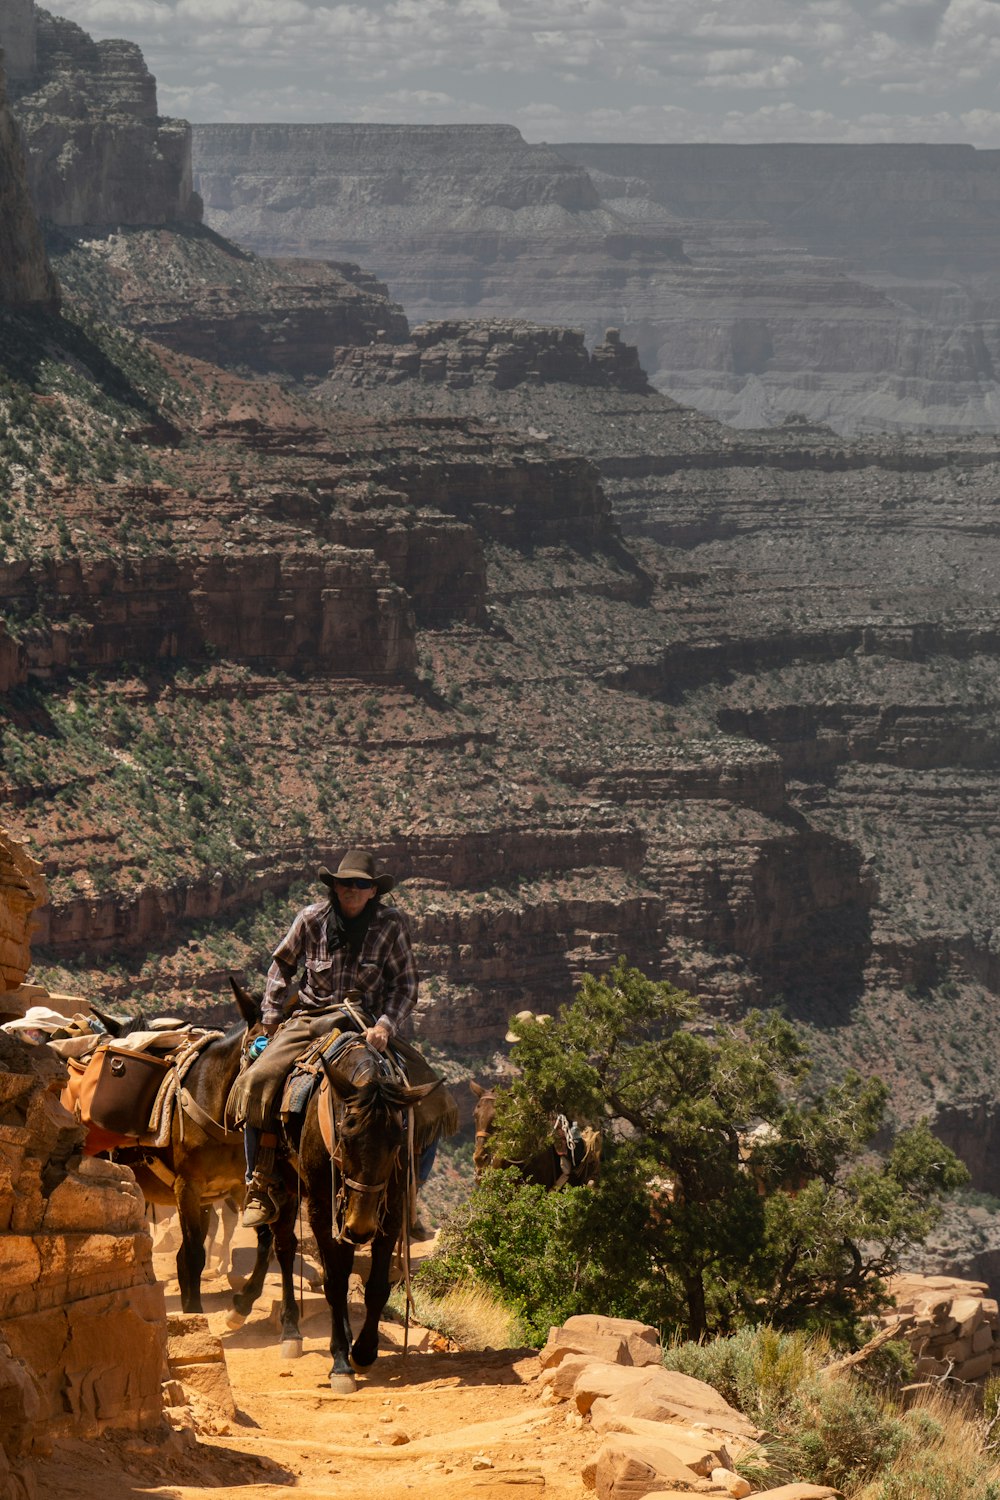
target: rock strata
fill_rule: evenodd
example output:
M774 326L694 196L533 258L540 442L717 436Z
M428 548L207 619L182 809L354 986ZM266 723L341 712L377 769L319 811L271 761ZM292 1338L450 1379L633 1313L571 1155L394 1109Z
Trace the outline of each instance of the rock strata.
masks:
M503 391L523 384L534 385L553 383L635 391L647 391L648 383L634 347L624 344L617 329L607 329L603 341L588 353L581 330L549 327L520 321L488 319L475 322L450 321L426 323L413 331L408 340L391 343L387 338L370 347L338 350L333 363L334 370L348 375L353 387L388 388L409 380L461 390L478 383Z
M1 996L20 987L30 966L31 958L30 939L32 913L47 899L41 864L33 858L22 845L0 828L0 1008L7 1010Z
M83 1132L57 1099L63 1066L45 1046L28 1047L0 1033L0 1375L0 1452L6 1460L6 1472L0 1463L0 1493L7 1500L30 1492L30 1471L24 1468L34 1450L61 1436L91 1437L109 1429L140 1430L160 1422L165 1330L163 1294L154 1277L142 1195L127 1167L79 1156Z
M46 256L41 233L29 191L22 139L8 104L4 74L0 66L0 307L33 307L52 308L58 304L58 288Z
M350 257L374 268L412 318L516 317L581 327L594 342L608 325L619 326L659 389L743 428L777 425L790 413L805 413L845 431L936 426L952 430L997 429L998 308L989 289L1000 178L996 153L962 146L839 146L529 145L507 127L281 126L209 125L195 127L195 164L211 225L264 253Z
M79 26L36 7L35 61L33 70L12 83L12 103L26 141L30 187L38 212L55 225L154 224L200 219L202 205L192 189L190 128L186 122L158 116L155 83L136 45L122 40L94 42Z
M370 273L352 264L300 260L264 261L197 224L176 224L160 229L117 225L112 232L82 231L51 236L51 255L68 293L87 305L95 315L126 326L171 348L217 365L280 373L300 380L326 375L340 346L405 339L408 325L400 308L389 301L385 287Z
M918 1380L946 1378L964 1382L985 1382L1000 1366L1000 1312L985 1283L940 1276L924 1276L908 1273L893 1278L888 1287L895 1301L895 1312L883 1314L883 1326L890 1328L898 1321L915 1359L915 1374Z

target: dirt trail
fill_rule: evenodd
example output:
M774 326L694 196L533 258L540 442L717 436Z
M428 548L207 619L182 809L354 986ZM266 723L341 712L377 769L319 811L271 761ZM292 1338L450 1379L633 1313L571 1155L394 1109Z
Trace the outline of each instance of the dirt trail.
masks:
M201 1436L196 1447L176 1437L165 1449L133 1437L62 1445L38 1468L39 1495L64 1500L117 1500L153 1494L187 1500L270 1500L293 1489L302 1500L403 1500L421 1493L442 1500L527 1500L544 1494L547 1500L582 1500L581 1468L595 1453L595 1438L574 1411L543 1404L536 1357L531 1351L435 1352L433 1334L411 1327L409 1354L402 1356L402 1325L383 1321L379 1360L352 1396L336 1396L329 1390L329 1323L324 1299L306 1290L302 1358L282 1360L276 1330L267 1316L279 1292L273 1273L253 1316L237 1334L224 1330L230 1295L224 1280L209 1278L204 1301L211 1329L222 1336L238 1417L225 1436ZM180 1311L175 1282L166 1281L168 1311Z

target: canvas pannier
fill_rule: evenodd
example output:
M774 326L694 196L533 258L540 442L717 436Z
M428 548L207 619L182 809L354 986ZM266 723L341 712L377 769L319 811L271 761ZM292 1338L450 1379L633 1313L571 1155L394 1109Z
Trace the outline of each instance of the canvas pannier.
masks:
M102 1130L118 1135L138 1137L147 1131L153 1105L158 1091L172 1064L151 1052L121 1047L111 1043L100 1048L91 1065L99 1059L99 1065L91 1099L84 1117Z

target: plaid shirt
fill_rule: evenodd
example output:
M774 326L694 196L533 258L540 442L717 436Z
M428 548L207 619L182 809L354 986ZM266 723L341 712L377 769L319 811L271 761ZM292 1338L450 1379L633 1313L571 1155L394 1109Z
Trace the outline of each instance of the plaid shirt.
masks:
M284 1018L290 982L301 962L306 968L299 990L299 1008L305 1012L327 1008L343 999L349 990L361 991L363 1007L385 1025L394 1037L415 1007L419 980L406 919L397 908L377 903L358 956L338 943L328 900L302 908L274 952L265 987L261 1018L265 1026Z

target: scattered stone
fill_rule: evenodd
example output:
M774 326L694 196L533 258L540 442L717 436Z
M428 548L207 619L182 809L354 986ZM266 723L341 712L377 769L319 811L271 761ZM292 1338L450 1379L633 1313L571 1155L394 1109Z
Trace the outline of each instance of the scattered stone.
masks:
M922 1276L910 1273L895 1277L888 1286L895 1299L895 1308L882 1316L882 1328L889 1329L899 1323L900 1337L906 1339L915 1358L915 1372L919 1378L932 1380L946 1378L968 1382L984 1380L1000 1362L1000 1318L997 1301L989 1296L986 1283L938 1276Z
M235 1419L236 1411L221 1340L209 1330L207 1318L201 1314L173 1314L168 1317L167 1362L171 1377L181 1383L185 1390L196 1395L209 1420Z
M752 1487L746 1479L726 1467L720 1467L712 1470L709 1476L714 1484L722 1488L735 1500L743 1500L752 1493Z

